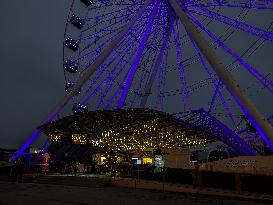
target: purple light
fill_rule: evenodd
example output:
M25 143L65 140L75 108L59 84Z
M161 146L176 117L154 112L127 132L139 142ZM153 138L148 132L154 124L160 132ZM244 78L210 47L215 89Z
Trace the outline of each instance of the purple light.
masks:
M272 144L266 135L255 120L248 111L248 110L244 108L242 104L240 102L234 94L233 96L239 106L243 111L249 120L255 128L259 134L268 146L269 147L272 152L273 150L273 146Z
M121 57L117 64L111 71L107 78L102 82L97 87L81 104L82 105L88 102L90 99L92 97L98 92L101 87L105 85L106 81L110 81L109 80L112 82L110 86L112 85L114 81L123 70L124 66L119 66L120 68L118 72L113 79L111 76L115 71L117 67L122 60L123 58ZM116 53L112 60L105 66L104 64L103 68L104 67L103 73L109 65L114 61L116 60L116 56L117 57L121 54L116 52ZM96 83L98 79L102 74L102 72L99 72L99 73L95 79L93 80L96 82L92 82L88 89L87 89L86 93L88 93L91 87ZM124 48L123 48L122 52L131 48L134 42L132 39L129 44L129 47L128 45ZM108 85L108 88L104 95L105 96L108 92L110 90ZM100 102L98 106L102 103L103 99L103 97L102 95ZM127 38L129 38L129 33L128 36ZM140 36L140 35L141 34L137 35ZM140 26L139 28L141 28Z
M117 56L118 56L118 54L117 52L113 58L112 56L112 59L109 63L105 65L105 64L102 65L100 70L99 71L97 75L92 81L87 89L85 93L87 94L89 92L93 85L95 85L98 80L102 75L105 71L109 65L110 65L115 61ZM128 36L127 38L129 38Z
M217 95L220 89L221 81L221 79L219 79L217 86L215 89L215 91L213 95L212 100L210 104L210 106L208 112L209 114L211 112L213 105L215 101Z
M117 33L113 36L102 43L94 50L85 54L86 55L81 56L75 60L74 61L74 62L78 62L83 60L90 56L91 55L95 55L95 57L88 62L90 63L87 63L85 67L81 72L84 72L90 65L94 63L94 62L97 58L97 55L100 54L100 53L102 49L103 48L118 35L119 35L119 32ZM88 44L85 48L81 49L81 53L82 52L87 49L91 46L92 46L92 44ZM105 34L105 35L100 38L102 38L109 35L110 34Z
M93 85L97 82L97 81L102 75L109 65L115 60L116 60L114 56L113 59L110 63L109 63L106 65L102 65L97 75L91 83L89 87L87 88L86 93L88 93ZM127 35L126 33L126 37L123 42L125 42L125 40L130 38L130 33L131 35L130 31ZM142 28L142 26L138 26L137 24L137 28ZM116 53L115 56L119 56L119 53ZM120 62L122 59L121 57ZM127 45L126 47L128 47ZM125 44L126 46L126 43Z
M12 157L12 158L10 159L15 160L24 153L24 152L33 142L41 133L41 131L37 129L36 129L28 139L19 149ZM56 117L58 113L54 112L48 117L48 118L41 123L42 125L45 124L49 123ZM56 110L56 109L57 108L53 109Z
M216 3L214 0L213 3L199 4L197 3L199 2L190 2L190 4L187 4L186 2L185 6L190 7L195 7L200 5L206 7L221 7L236 8L240 8L244 9L247 8L252 9L269 10L273 10L273 8L271 7L266 7L266 5L243 5L241 4L237 1L239 3L238 5L234 4L231 4L226 2L222 2ZM272 2L271 0L270 2Z
M168 62L168 58L169 44L167 44L166 47L165 62L165 66L166 66L164 70L164 65L162 62L160 66L161 75L158 75L158 85L157 83L158 94L156 104L158 107L158 103L160 107L162 110L164 101L164 96L161 97L160 94L164 92L164 90L166 79L166 73ZM161 76L163 73L163 79L161 82Z
M30 137L25 143L24 145L23 143L23 147L22 145L19 150L13 155L11 159L14 161L15 160L25 152L25 151L32 143L41 133L41 131L39 130L35 130Z
M195 23L203 30L220 46L228 53L239 62L243 67L247 69L247 71L253 75L260 83L272 93L273 93L273 83L261 74L256 70L249 64L242 59L234 52L227 46L218 38L209 30L204 26L190 13L188 13L188 14Z
M226 110L229 115L229 117L234 126L236 127L236 125L235 121L232 116L232 112L224 98L220 90L218 85L216 83L207 65L202 57L202 56L199 50L193 40L189 34L190 33L187 33L190 40L198 56L209 77L209 78L214 86L214 87L216 91L224 106ZM220 82L219 80L219 84L220 86Z
M146 104L149 94L151 91L152 86L154 82L159 69L161 66L163 58L164 53L164 49L165 51L167 47L167 43L169 40L171 32L170 31L170 26L167 26L171 23L167 23L163 28L162 46L161 47L156 61L153 67L153 69L147 84L145 87L145 90L143 98L142 98L140 103L140 107L144 107ZM162 11L161 13L162 15L166 14ZM168 21L168 19L165 20Z
M79 39L80 40L85 40L93 37L98 34L99 34L104 31L110 31L108 30L104 30L110 28L114 26L115 30L116 29L122 28L122 26L118 28L114 25L124 22L122 21L126 22L132 15L124 15L120 16L120 12L124 10L127 10L138 5L142 5L140 4L134 4L131 6L129 6L123 9L118 10L114 12L110 12L110 13L104 15L98 16L95 17L97 18L87 18L85 21L87 22L93 19L96 19L96 24L101 24L100 20L106 21L109 20L113 19L113 13L118 13L119 16L115 18L122 18L121 20L117 21L116 21L110 25L106 26L102 28L97 32L90 35L88 35ZM92 27L87 27L87 28L83 30L83 33L87 31L93 27L93 23L91 26ZM110 18L106 19L106 16L109 15L110 15ZM101 18L101 19L99 18L100 16Z
M186 107L186 106L190 109L191 109L190 107L188 91L187 87L186 78L183 62L183 59L181 45L179 39L179 33L178 24L176 20L177 34L174 26L172 29L174 36L174 37L176 44L176 51L178 62L178 69L179 71L181 91L183 95L184 105L184 111Z
M118 22L115 23L115 24L111 24L111 25L104 28L98 32L94 34L84 37L80 38L79 41L82 41L86 39L93 38L97 38L97 36L94 36L100 34L103 30L104 32L104 29L111 27L114 25L118 23L121 23L121 21ZM81 49L80 53L81 53L92 46L95 42L94 40L94 42L89 44L83 48ZM109 33L107 33L104 35L99 37L102 38L109 36ZM105 43L101 43L99 47L104 47ZM117 30L123 27L122 25L121 27L120 27L117 29L115 30ZM116 36L118 34L116 34L112 37L110 38L112 38ZM142 18L142 20L143 20L147 18ZM123 18L126 19L128 18ZM107 29L106 31L108 31Z
M120 65L120 61L121 62L123 58L121 57L119 61L115 67L116 68L112 69L111 74L114 73L114 72L118 66L118 64L120 69L116 74L114 78L113 76L110 84L109 82L109 86L108 86L106 91L105 92L102 96L98 105L97 108L98 109L103 102L103 101L105 97L109 92L112 87L113 84L117 78L124 69L127 66L124 66L124 63L126 63L126 61L123 61L123 62L120 66L119 63ZM131 41L133 42L126 47L126 51L130 50L132 47L134 43L134 41ZM131 56L129 56L129 60L132 56L133 58L133 52ZM110 75L109 76L111 79Z
M190 10L191 13L194 13L214 19L218 21L226 24L231 26L235 28L243 31L258 37L260 37L266 40L271 41L273 42L273 33L245 23L239 21L228 17L217 13L205 8L202 6L197 6L194 8L198 8L204 11L205 13L193 10Z
M245 114L256 129L265 142L273 152L273 146L270 141L266 135L262 130L258 124L255 120L250 114L247 109L245 109L236 96L231 92L230 92L241 109ZM212 38L217 42L217 44L224 48L227 48L219 39L206 28L194 17L189 13L188 14L192 20L194 22L203 30ZM239 62L244 65L249 65L245 68L251 67L253 69L251 66L246 63L235 54L229 49L226 51L231 54L234 58L238 59Z
M111 104L113 103L114 99L118 94L121 89L122 89L123 83L121 83L119 86L119 87L108 102L104 109L108 109ZM125 82L125 81L128 76L128 71L127 73L123 79L122 82ZM130 57L131 57L134 55L132 54ZM140 35L139 33L138 38Z
M137 94L133 97L135 98L131 101L131 108L133 105L133 103L138 100L142 101L141 100L141 97L139 97L136 95L139 93L143 83L143 78L145 75L143 74L150 74L146 72L149 68L149 66L146 66L146 69L142 69L141 75L136 91ZM152 62L156 59L155 51L152 49L146 49L145 53L148 52L148 57L147 55L145 62L144 60L144 64L145 66L150 59ZM156 41L156 36L157 38L160 31L160 27L159 26L155 28L152 38L150 41L150 42L155 43ZM162 12L160 9L158 16L160 16ZM137 96L139 98L136 100ZM152 63L151 66L153 65ZM144 55L145 57L145 54ZM151 59L152 57L152 60ZM145 91L145 88L144 89Z
M147 41L153 25L154 19L157 13L160 1L158 0L157 1L154 7L146 30L141 43L139 47L131 68L129 72L128 77L126 82L125 87L123 91L120 99L118 103L118 108L122 108L126 99L127 95L128 92L130 87L135 73L140 61L142 52L145 46Z
M101 82L91 94L89 94L89 96L82 101L79 106L80 107L88 102L92 96L93 97L104 85L105 87L106 82L107 84L108 78L107 78Z
M111 20L109 19L105 19L107 16L108 14L112 20L113 16L113 14L116 13L120 13L122 11L126 11L130 8L137 7L135 6L140 6L143 4L141 3L137 3L130 6L127 6L126 8L118 10L111 12L108 13L103 15L97 16L94 18L95 17L86 18L86 21L89 21L93 19L96 19L97 23L101 23L98 21L102 20L104 21L107 20ZM117 17L115 18L119 18L125 16L127 17L128 15L125 14L125 15ZM91 28L86 28L88 29L84 30L85 31Z

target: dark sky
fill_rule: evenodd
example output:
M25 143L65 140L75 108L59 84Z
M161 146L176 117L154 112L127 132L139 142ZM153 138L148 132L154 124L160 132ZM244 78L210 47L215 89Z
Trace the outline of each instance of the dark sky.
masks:
M33 0L15 1L3 0L0 4L0 26L1 30L0 35L1 48L0 53L0 70L1 104L0 147L13 148L19 146L25 139L31 130L36 127L49 111L59 100L64 93L63 87L64 83L62 64L62 47L63 35L69 3L67 0L49 1L37 1Z
M62 65L62 45L64 29L68 10L70 4L70 0L40 1L28 0L18 1L2 0L0 4L0 43L1 47L0 52L0 87L1 91L0 104L1 111L0 120L0 147L9 148L16 148L22 144L32 131L41 121L64 94L64 81ZM273 49L272 44L264 44L266 52L257 54L255 61L250 61L257 65L265 65L272 68L273 62L272 53ZM264 109L263 102L256 98L256 102L264 111L273 113L273 109L271 107ZM266 107L269 107L268 102L272 102L272 94L270 97L271 101L267 101ZM258 22L264 22L265 19L261 18ZM256 18L248 18L251 20Z

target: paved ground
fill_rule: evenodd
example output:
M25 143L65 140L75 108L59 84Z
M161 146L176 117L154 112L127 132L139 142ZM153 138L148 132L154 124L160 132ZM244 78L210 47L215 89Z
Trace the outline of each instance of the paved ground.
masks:
M270 204L268 203L257 202L251 201L238 201L234 199L206 198L206 197L189 195L178 193L174 193L137 189L117 188L113 187L99 188L82 187L57 185L39 184L26 183L26 184L3 182L0 181L0 205L44 205L42 204L51 205L61 205L65 204L72 205L105 205L128 205L126 204L135 205L161 205L166 204L170 205L174 204L185 205L259 205Z

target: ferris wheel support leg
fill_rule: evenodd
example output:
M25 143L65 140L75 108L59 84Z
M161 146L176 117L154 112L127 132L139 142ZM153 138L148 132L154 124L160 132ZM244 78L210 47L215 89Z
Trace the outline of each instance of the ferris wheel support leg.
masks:
M107 46L100 55L95 61L86 71L80 78L78 82L74 85L70 92L66 95L63 98L57 105L48 115L42 122L41 125L46 124L51 122L70 100L90 77L93 73L97 71L100 66L106 59L111 53L114 49L121 41L126 33L130 30L133 25L141 16L146 9L150 2L154 1L152 0L146 0L144 3L143 7L139 9L139 10L132 19L123 29ZM27 148L31 145L36 138L40 135L41 131L37 129L33 131L33 133L28 139L18 150L12 157L12 160L16 160L19 156L23 154Z
M179 17L185 28L196 44L211 66L220 78L221 78L227 89L233 97L236 102L240 108L248 118L270 149L273 152L273 128L263 115L259 112L255 106L251 101L244 93L237 82L235 80L231 73L227 70L223 64L197 30L196 26L192 23L190 19L186 13L177 2L176 0L169 0L170 4L178 17Z

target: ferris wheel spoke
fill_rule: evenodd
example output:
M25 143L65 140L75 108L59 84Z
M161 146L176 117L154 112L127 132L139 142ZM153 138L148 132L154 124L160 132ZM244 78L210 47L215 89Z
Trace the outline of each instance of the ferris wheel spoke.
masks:
M139 63L138 68L135 73L133 80L136 81L137 81L137 77L141 77L142 75L145 71L145 69L141 69L141 64L145 63L148 61L147 56L150 52L149 53L150 49L145 47L142 53L142 55ZM130 87L130 89L129 89L127 94L128 96L130 92L131 93L135 94L135 97L137 94L139 98L140 97L140 93L139 95L138 91L136 87L136 91L134 88ZM128 100L126 103L127 107L129 105L129 101ZM132 103L133 101L132 99L130 102ZM130 95L129 98L127 95L127 99L129 99ZM133 65L132 63L131 67ZM146 58L146 62L145 61ZM141 76L138 76L139 75Z
M121 25L119 24L126 19L123 19L113 24L111 24L99 29L100 30L96 32L85 36L83 36L79 39L77 40L82 42L90 39L93 39L95 37L97 38L102 34L100 33L107 32L107 34L112 33L122 28L127 23L125 23ZM115 25L119 25L118 27ZM90 29L86 30L86 31L90 31L88 30ZM92 29L94 28L89 28Z
M108 102L108 103L105 108L106 109L111 105L114 103L114 99L120 97L119 95L119 91L121 96L122 95L123 89L124 89L126 80L128 77L130 69L130 67L129 67L127 72L121 81L121 83L118 83L117 81L118 87L118 88L111 98ZM118 98L116 103L118 104ZM133 52L132 56L132 58L134 54Z
M88 11L93 13L99 11L100 11L100 14L103 13L103 15L97 15L98 17L103 16L104 13L105 14L114 14L114 13L119 11L120 10L132 10L129 8L132 8L136 10L139 7L141 7L145 5L146 3L146 1L142 1L141 3L140 1L133 4L102 4L96 5L88 9ZM86 19L89 20L95 19L92 17L90 17ZM117 10L114 9L118 8L117 9Z
M114 60L119 56L120 58L117 64L118 64L118 66L121 61L127 63L129 63L123 58L125 55L124 50L130 51L134 51L131 48L134 42L134 39L130 39L130 35L132 36L133 31L132 33L132 31L127 34L127 38L129 39L129 44L128 46L128 42L124 41L114 49L115 52L114 57L112 57L113 60L111 62L106 65L103 65L102 67L103 69L98 71L100 72L97 75L97 76L92 82L88 88L86 92L87 93L89 92L91 88L102 75L107 68L109 67L112 62ZM142 32L142 27L138 27L141 28L136 30L140 30L138 36L140 36ZM120 52L119 52L116 50L120 47L124 49ZM117 67L117 65L112 69L111 73L114 72ZM124 65L119 66L122 68L123 66ZM123 56L121 55L122 53L123 55Z
M119 32L111 36L112 35L108 36L110 35L104 35L106 36L110 37L109 38L100 44L95 48L92 48L94 49L88 52L83 54L83 51L87 50L89 48L94 44L95 44L96 40L91 43L90 43L80 51L81 56L79 56L76 60L75 58L74 62L81 61L83 60L89 56L94 55L92 54L97 54L98 56L101 52L101 51L105 46L106 45L110 42L116 37L119 35Z
M93 63L93 62L96 58L101 52L102 48L110 41L115 37L116 37L117 34L113 35L115 36L110 37L110 39L109 39L105 42L101 43L96 49L89 52L79 57L74 61L77 61L85 59L85 58L94 54L95 54L95 57L91 60L89 62L86 67L87 67L91 64ZM130 32L130 35L136 39L137 40L133 33L134 32ZM137 27L137 29L142 27L142 25L138 25L138 24L136 25L140 27ZM91 47L92 45L93 44L88 44L88 47ZM144 26L145 22L145 20L143 24ZM87 47L83 48L86 49L87 49ZM85 67L84 71L86 69ZM93 43L94 45L94 42Z
M85 105L92 97L96 95L99 90L102 89L103 85L104 87L105 85L106 84L108 79L104 79L93 91L94 92L89 93L89 94L80 104L80 106Z
M188 107L191 111L190 101L188 93L186 80L185 71L184 67L183 60L182 48L178 37L179 35L178 21L177 20L173 22L177 25L175 25L173 24L172 32L175 40L176 50L176 54L178 65L179 74L180 78L180 82L181 90L183 98L184 106L184 110L187 110Z
M160 68L158 77L157 82L157 92L156 107L159 107L162 111L162 109L164 105L164 93L166 78L166 69L168 65L169 46L171 44L167 44L166 47L166 48L163 53L164 54L162 62L159 67ZM171 35L171 29L168 31L170 32L169 35ZM172 22L170 25L171 26Z
M133 17L132 16L135 14L133 13L125 15L115 18L115 22L113 24L110 20L113 18L110 18L110 19L107 24L103 22L107 22L107 20L106 20L99 22L95 22L95 27L93 22L92 21L92 26L87 26L87 28L83 30L83 34L84 33L93 29L94 29L96 33L96 28L98 28L101 30L99 31L104 30L107 28L113 27L114 26L115 28L115 25L119 25L119 27L125 26L121 24L125 24L129 21L127 20ZM91 34L92 37L95 34ZM102 26L102 27L101 29L99 26ZM107 26L103 27L105 25Z
M97 107L97 109L101 106L106 96L110 91L113 87L114 82L115 83L118 85L118 89L117 91L121 89L122 89L123 85L124 84L119 84L119 83L115 81L119 76L122 71L125 70L125 69L127 65L126 63L125 65L121 65L120 68L119 72L116 75L114 79L110 82L109 81L109 85L103 96L101 98L99 103ZM122 82L124 82L128 75L129 70L128 72L127 70L127 73L124 78ZM133 53L129 56L132 57L134 56L134 53Z
M254 92L248 94L249 97L257 96L257 94L261 93L264 88L264 87L260 88L259 88ZM243 90L246 94L250 89L253 89L255 85L253 84L243 89ZM229 102L233 101L233 98L231 97L229 98L227 98L226 101ZM221 105L214 105L214 107L215 109Z
M89 86L86 91L86 93L89 93L90 89L95 85L98 79L102 76L105 71L116 59L116 57L119 57L117 56L121 54L117 52L116 52L114 56L113 58L112 56L112 60L107 64L106 65L104 64L100 67L103 69L99 70L99 71L97 75L93 80ZM117 64L119 64L123 59L123 63L124 61L127 62L122 58L124 57L120 56L120 59ZM129 46L129 50L130 49L132 45L134 42L135 41L131 40L131 46ZM113 71L112 69L113 73L114 71L117 66L115 66ZM125 49L128 49L126 46Z
M105 2L104 2L100 0L98 4L98 8L102 7L103 6L107 6L109 7L127 5L127 6L130 5L137 3L137 4L140 3L143 5L144 3L145 5L145 0L133 1L135 0L130 0L130 2L122 0L113 0L111 1L105 0Z
M208 113L211 113L213 105L214 105L217 95L220 89L221 83L222 83L221 79L219 79L217 84L217 88L216 86L215 91L212 97L212 98L208 111Z
M127 73L123 79L122 82L118 87L118 88L112 96L105 107L105 109L108 109L110 105L111 107L112 103L113 105L114 99L119 97L119 91L121 95L122 91L122 90L124 86L123 87L123 82L125 82L125 81L128 76L128 71Z
M169 19L167 19L167 24L165 29L163 28L164 29L163 32L162 44L155 63L152 70L149 78L146 84L144 93L140 103L140 107L145 107L149 95L151 91L152 86L155 80L160 66L161 66L163 58L164 52L170 39L170 35L171 35Z
M118 7L118 9L113 11L113 8L109 9L105 9L108 11L111 10L111 12L105 13L101 14L103 15L98 15L94 17L88 17L84 20L87 22L93 21L94 20L96 25L100 24L107 21L111 23L112 20L116 21L119 18L125 17L129 17L131 13L132 14L134 13L143 5L141 4L135 4L127 7L123 8ZM124 13L121 12L125 11L124 12ZM118 15L119 14L121 15ZM108 17L110 18L107 18Z
M203 26L194 16L189 13L188 13L193 22L194 22L208 34L212 39L228 53L242 65L251 75L255 77L257 81L258 81L266 88L272 93L273 93L273 82L272 82L256 70L249 64L242 59L233 51L227 46L218 38L208 29Z
M161 15L164 11L162 7L160 7L160 9L154 24L154 30L153 28L151 35L150 33L151 38L147 43L146 47L147 47L146 51L145 52L143 56L144 56L140 66L139 65L138 71L141 72L138 85L136 89L136 93L134 96L133 100L131 100L131 106L132 106L134 102L136 105L139 104L143 97L141 89L145 89L148 79L149 73L153 66L153 63L155 59L159 49L158 48L158 41L162 41L163 37L163 33L164 29L162 24L158 26L161 16Z
M166 77L167 77L165 68L167 64L168 60L167 59L167 55L166 57L165 64L162 64L161 67L161 71L159 76L158 79L157 87L158 93L156 104L161 110L163 109L165 101L164 90L165 92ZM168 54L168 51L167 52Z
M240 0L218 1L216 2L212 0L207 0L205 1L191 2L185 3L185 6L188 7L202 6L205 7L221 7L230 8L235 9L233 8L244 9L249 9L268 10L273 10L273 6L272 1L262 1L244 0Z
M132 31L128 31L130 32L126 35L125 39L129 39L131 42L131 45L130 43L129 46L130 48L130 44L131 46L133 42L134 44L134 40L138 40L137 39L141 34L143 29L141 28L143 27L138 27L136 31L139 30L141 31L138 34L138 36L133 35L134 32ZM101 69L97 77L93 81L90 85L86 92L89 92L90 86L92 86L96 81L103 73L110 64L107 65L102 67L102 71ZM121 44L117 46L118 47L113 50L116 52L116 56L117 58L119 54L120 56L122 52L118 52L117 50L120 46L121 48L125 46L127 47L128 46L127 43L129 41L124 40ZM90 63L91 65L95 59L92 60L92 61L88 63L86 67L88 67ZM130 38L130 36L134 38L132 39L130 40ZM122 56L121 59L125 61ZM113 59L115 59L114 57Z
M183 60L183 63L186 71L192 64L193 64L197 62L199 60L198 55L195 54ZM226 36L222 34L222 35L219 36L219 40L220 39L224 42L228 40L228 38L235 32L233 31L226 35ZM172 71L177 70L178 64L176 63L177 64L172 64L172 65L168 67L167 72L171 72ZM219 47L216 42L212 42L208 45L211 47L214 47L214 49L218 49L216 48ZM183 42L181 42L182 45L188 42L190 40L186 39L185 38ZM209 23L207 23L206 25L207 27ZM236 19L237 19L240 17L238 16ZM172 69L168 69L171 67L172 67ZM188 34L184 35L186 37L187 35ZM200 21L203 22L203 21L204 20ZM212 19L211 21L213 21ZM172 43L171 41L170 43ZM208 80L207 78L206 80ZM236 63L236 60L235 61Z
M97 109L99 109L99 108L102 104L105 98L112 88L113 85L115 81L119 76L124 69L125 69L126 65L121 64L120 69L116 74L114 77L113 76L111 80L108 85L108 86L103 94L100 99L100 101L97 106ZM133 55L133 52L132 55L130 57L134 56Z
M242 58L246 55L250 56L255 52L257 51L258 47L262 45L265 40L258 38L260 39L255 40L240 56L240 58ZM227 64L227 69L228 67L230 71L236 68L237 66L238 68L238 62L236 59L234 60L228 65ZM273 22L270 22L272 23L268 26L266 30L271 30L272 33L272 29L269 29L273 26Z
M136 89L136 93L133 100L131 102L131 108L133 105L133 103L138 104L137 99L140 100L141 100L141 96L140 92L142 85L146 84L145 83L144 79L147 75L149 68L149 67L152 63L156 55L152 55L156 53L153 49L152 47L148 47L147 50L146 60L144 60L144 56L141 64L143 64L144 69L141 69L141 67L139 67L139 71L141 71L141 74L138 85ZM155 42L155 38L157 37L158 32L155 32L155 33L151 42ZM145 54L144 55L145 57Z
M89 56L93 56L95 57L90 60L89 61L86 65L82 72L83 72L96 60L97 56L99 56L102 50L105 46L106 45L110 42L111 42L113 38L114 38L118 35L120 34L118 33L108 39L105 43L105 41L98 46L98 47L91 51L80 56L76 59L75 58L74 62L81 61L89 57Z
M95 96L101 88L101 91L105 85L106 87L107 85L106 90L107 90L108 90L110 82L115 79L111 79L111 77L107 77L109 78L104 79L94 90L91 94L88 95L81 104L84 104L88 102L89 100L90 102L91 97ZM104 97L105 93L103 93L102 98ZM120 70L121 70L122 72L123 68L122 66ZM108 91L106 91L104 91L106 92Z
M96 43L101 41L104 40L103 37L107 37L109 38L105 41L109 41L119 33L117 32L115 33L109 33L111 34L106 33L105 35L101 36L100 35L98 39L97 36L92 42L87 44L86 46L81 49L79 53L80 53L80 55L84 54L85 51L91 48L95 47ZM104 42L102 43L96 47L98 48L96 49L99 49L105 45L106 43ZM82 60L81 58L80 60Z
M104 39L104 41L99 45L98 45L96 49L84 54L84 55L79 56L74 62L81 61L88 57L94 55L95 53L95 58L94 58L91 60L89 62L85 67L83 71L87 69L89 66L90 65L95 61L96 57L100 54L102 50L105 46L106 45L114 38L118 35L119 35L119 31L112 36L109 37L108 40ZM145 24L145 18L142 18L141 20L142 25L135 24L133 28L139 29L138 28ZM96 42L94 40L93 43L88 44L87 46L82 49L85 50L90 47ZM131 33L133 33L132 31Z
M109 23L111 24L106 26L102 28L101 27L99 31L92 34L91 35L83 36L78 40L81 42L87 40L95 38L92 43L90 43L81 50L84 51L89 48L95 44L100 41L100 39L106 40L104 38L112 35L118 33L119 29L120 31L128 21L128 19L131 19L133 15L130 16L124 17L124 18L114 23L115 24ZM145 16L141 18L144 22L146 20ZM92 28L88 28L84 31L90 31L88 30ZM101 35L101 33L106 33L103 35ZM147 12L146 10L144 13ZM124 24L121 23L124 22ZM118 27L116 26L117 24L118 26ZM98 26L97 24L96 26Z
M115 27L115 29L111 30L106 30L102 29L98 32L94 34L84 37L81 37L81 38L77 40L81 42L82 42L82 41L90 39L91 37L96 38L92 41L93 42L86 45L86 46L82 48L80 52L82 52L94 45L101 40L105 40L105 36L106 37L114 38L110 36L112 35L116 35L118 32L116 31L120 31L124 26L125 25L121 25L123 26ZM98 35L102 33L101 32L107 32L107 33L103 35ZM108 28L114 26L114 24L113 24L109 26L106 27ZM143 22L145 22L146 18L142 18ZM111 32L111 31L115 31L116 32Z
M218 21L227 25L231 26L235 28L243 31L249 34L251 34L260 38L273 42L273 33L245 23L239 21L231 18L212 11L203 7L195 7L205 12L202 12L194 10L189 10L189 12L203 16L205 16Z
M97 110L100 107L104 100L104 99L111 89L113 84L115 81L119 76L123 70L124 70L128 63L128 61L123 59L123 58L127 53L131 51L132 52L130 56L129 55L129 60L134 54L134 50L130 49L133 47L134 41L132 41L130 45L129 43L129 46L126 46L123 53L123 56L120 56L120 58L116 66L112 69L110 74L108 76L111 80L108 85L105 92L104 93L101 97L100 101L97 107ZM117 67L119 67L120 68L118 72L114 75L114 73ZM118 53L119 55L121 54L119 53ZM140 34L139 35L140 37Z
M125 87L122 94L120 99L118 103L118 108L122 108L126 99L128 91L129 91L134 75L138 65L139 64L141 55L145 45L147 41L153 25L155 17L157 14L159 6L160 1L156 1L155 5L154 5L152 13L149 19L149 21L145 32L143 35L143 36L142 40L135 57L131 68L129 73L128 78L126 81Z
M216 84L215 77L210 71L207 64L206 63L202 56L202 55L197 46L189 34L188 33L188 37L190 40L192 45L200 60L202 65L206 72L208 76L208 77L215 89L215 93L212 99L212 101L210 105L209 111L210 113L213 105L213 101L215 100L216 94L217 94L221 101L223 106L224 106L226 111L227 111L229 118L230 119L232 123L235 127L236 129L236 122L234 118L233 119L233 114L224 97L222 93L221 92L220 87L221 83L221 79L218 80L218 84L217 82Z

